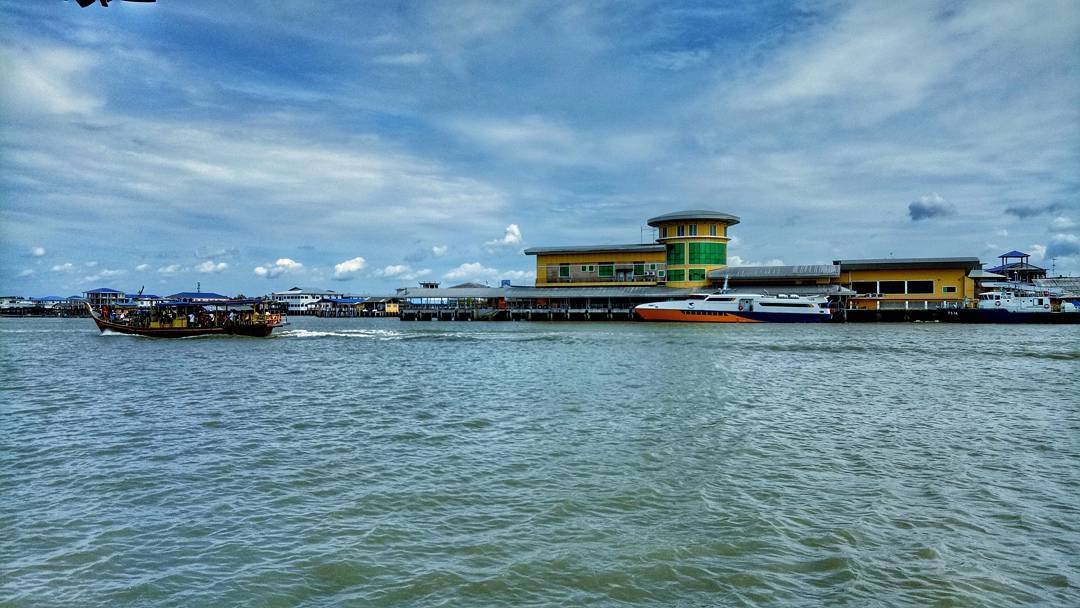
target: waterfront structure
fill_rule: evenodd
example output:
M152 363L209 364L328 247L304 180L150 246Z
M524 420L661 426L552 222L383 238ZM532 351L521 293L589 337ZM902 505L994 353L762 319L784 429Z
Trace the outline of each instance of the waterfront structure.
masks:
M332 290L313 288L293 287L284 291L272 292L271 297L274 301L287 305L289 314L295 315L315 314L315 303L325 299L332 299L344 297L346 295Z
M990 272L1002 275L1009 281L1032 284L1034 280L1046 278L1047 273L1046 269L1030 264L1030 255L1014 250L999 255L1000 264L992 268L986 269Z
M166 296L166 300L175 302L196 303L204 304L224 302L231 299L227 296L211 292L180 292Z
M687 210L659 216L647 220L647 224L659 231L655 243L611 245L596 245L530 248L525 250L525 255L536 255L536 287L603 287L646 286L664 285L675 288L694 288L708 285L708 273L727 266L727 228L740 222L737 216L710 210Z
M833 281L854 291L848 302L848 307L855 309L878 310L904 310L961 307L973 304L977 299L976 285L972 273L982 272L979 260L973 257L945 257L941 258L856 259L836 260L832 263L839 267L839 274Z
M666 283L669 287L698 288L708 285L708 273L727 267L727 245L730 240L727 234L728 227L739 223L739 218L733 215L709 210L686 210L649 218L647 225L659 229L657 242L665 246Z
M83 292L83 296L88 303L95 308L99 308L104 305L110 305L114 306L127 301L127 297L125 293L121 291L109 288L99 288Z

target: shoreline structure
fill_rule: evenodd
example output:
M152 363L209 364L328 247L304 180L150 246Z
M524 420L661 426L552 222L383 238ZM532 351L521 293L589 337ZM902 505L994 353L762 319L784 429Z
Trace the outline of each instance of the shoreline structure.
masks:
M978 257L942 257L833 260L833 264L728 267L729 228L741 222L737 216L713 210L685 210L650 218L646 223L657 231L652 243L537 247L524 250L525 255L535 256L536 278L534 287L514 286L504 280L499 288L470 282L445 288L434 282L396 289L394 293L360 296L327 290L297 287L264 295L281 313L327 317L371 317L396 316L403 320L633 320L633 308L640 304L686 298L691 293L713 292L726 286L733 293L789 294L828 297L835 321L943 321L976 322L979 295L997 287L1024 284L1057 301L1046 314L1027 318L1025 322L1071 322L1060 319L1064 301L1080 298L1080 277L1047 278L1045 269L1030 264L1030 256L1016 250L1000 255L1000 264L985 270ZM218 293L184 292L163 297L147 294L131 295L111 288L97 288L79 296L30 299L13 296L0 297L0 314L7 316L84 316L85 304L140 307L166 300L212 304L229 298Z

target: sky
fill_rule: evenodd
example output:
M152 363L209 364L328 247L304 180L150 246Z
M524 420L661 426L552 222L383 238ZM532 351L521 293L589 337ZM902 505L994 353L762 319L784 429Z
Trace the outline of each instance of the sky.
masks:
M973 256L992 266L999 254L1017 248L1056 273L1080 276L1080 2L677 2L363 2L340 0L160 0L153 5L115 1L107 8L53 0L0 1L0 295L68 296L99 287L162 294L194 290L253 295L300 286L376 295L422 281L533 284L536 259L521 252L526 247L636 243L650 240L646 219L682 209L712 209L742 218L730 231L729 263L738 265L830 263L837 258Z

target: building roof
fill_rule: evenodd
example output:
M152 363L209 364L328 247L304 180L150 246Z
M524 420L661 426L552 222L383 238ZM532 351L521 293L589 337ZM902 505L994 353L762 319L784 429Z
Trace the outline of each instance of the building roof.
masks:
M1003 275L980 269L970 270L967 276L973 279L1000 279L1007 278Z
M110 293L125 293L118 290L107 288L96 288L98 289L89 290L84 292L88 294L93 293L103 294Z
M773 280L834 278L840 275L840 267L836 265L793 265L791 266L749 266L727 267L710 271L707 276L712 280L717 280L725 278L740 280Z
M942 258L898 258L834 260L832 264L841 266L841 272L851 270L869 270L895 268L916 268L920 269L941 268L954 268L961 267L970 270L981 268L981 264L977 258L971 257L944 257Z
M1001 254L997 257L1002 258L1026 257L1030 257L1029 254L1017 251L1018 250L1014 250L1007 253Z
M582 253L598 253L611 252L615 253L632 252L638 252L642 253L653 252L663 252L667 250L665 245L655 244L625 244L603 245L567 246L559 247L537 247L525 249L523 254L530 255L553 254Z
M305 287L295 287L295 286L287 290L271 292L272 295L296 293L327 294L334 294L339 293L333 290Z
M714 221L730 225L739 224L740 218L730 214L709 210L684 210L663 215L651 218L647 221L647 225L655 227L661 223L688 220L699 220Z
M406 288L398 290L394 297L400 299L437 298L486 298L493 299L504 298L508 300L534 298L609 298L664 297L675 297L684 296L695 291L694 289L681 289L652 286L628 286L626 287L556 287L454 288Z
M1055 277L1051 278L1033 279L1035 285L1042 288L1055 289L1059 289L1065 295L1073 297L1080 296L1080 277Z
M1011 270L1022 270L1045 271L1045 269L1034 265L1022 262L1014 262L1009 264L999 265L987 270L991 272L999 272Z
M170 300L193 299L208 300L226 300L231 299L227 296L211 292L179 292L165 297Z

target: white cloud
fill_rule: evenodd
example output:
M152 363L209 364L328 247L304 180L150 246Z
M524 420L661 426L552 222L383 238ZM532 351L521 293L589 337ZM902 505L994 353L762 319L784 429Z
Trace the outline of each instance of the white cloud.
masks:
M178 264L169 264L171 265L164 266L157 269L157 272L163 274L175 274L183 271L184 270L182 266Z
M216 263L211 260L208 260L195 267L195 271L202 273L220 273L229 268L229 265L224 262Z
M280 258L271 265L259 266L254 269L254 272L257 276L265 278L275 278L283 274L298 271L303 268L303 264L288 258Z
M46 254L46 250L42 247L38 246L31 249L31 255L35 257L42 257Z
M432 271L429 269L423 269L415 270L409 265L399 264L401 265L390 265L375 271L374 275L379 277L404 279L409 280L429 275Z
M734 267L743 266L781 266L785 265L783 260L776 258L770 259L763 262L759 261L751 261L742 259L740 256L734 255L732 256L728 256L728 266Z
M23 278L28 277L34 274L34 270L30 269L24 269L16 276L19 278Z
M82 277L82 282L89 283L97 282L102 279L120 276L126 274L126 270L116 269L104 269L95 274Z
M492 247L507 246L512 247L520 245L522 242L522 236L521 231L517 224L511 224L506 227L505 232L502 238L486 242L485 245Z
M493 279L499 275L499 271L494 268L486 267L477 261L472 263L464 263L444 275L445 279L454 280L479 281Z
M1058 216L1053 219L1049 227L1050 231L1054 232L1058 232L1072 229L1072 228L1076 227L1076 223L1072 219L1065 216Z
M150 264L143 263L135 267L136 272L137 271L145 271L150 268Z
M52 271L57 272L66 272L72 270L75 265L69 262L64 264L54 265L51 269Z
M349 260L344 261L335 265L333 279L338 280L345 280L355 277L356 273L368 266L366 260L362 257L356 257ZM279 263L283 260L278 260Z
M5 110L31 114L91 114L102 106L103 102L84 86L78 86L76 81L88 75L96 60L91 54L57 47L8 48L0 48L0 73L5 74L5 84L0 89L0 104Z
M997 236L1004 237L1008 237L1009 233L1007 229L1003 229L996 231L994 234Z
M1052 258L1064 257L1069 258L1080 256L1080 237L1074 234L1057 234L1052 237L1051 241L1047 247L1045 257Z
M426 64L430 61L430 57L427 53L413 52L394 55L383 55L373 58L371 62L384 65L407 66L414 66Z
M432 254L436 257L441 257L447 253L448 249L448 245L436 245L431 248Z
M1040 244L1033 244L1029 246L1030 251L1030 255L1034 258L1038 259L1042 259L1046 256L1047 246Z
M99 262L93 261L88 261L83 264L88 268L93 268L97 266Z

